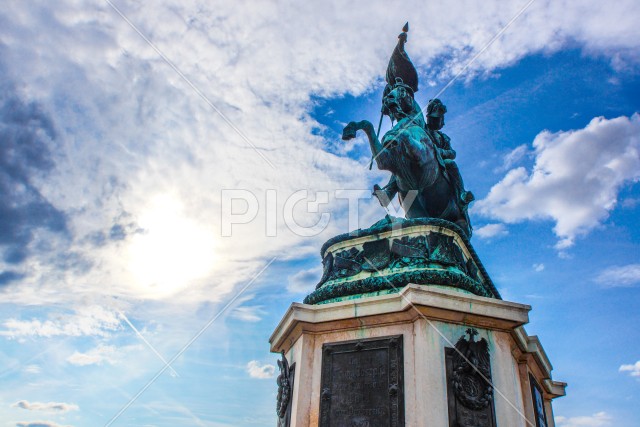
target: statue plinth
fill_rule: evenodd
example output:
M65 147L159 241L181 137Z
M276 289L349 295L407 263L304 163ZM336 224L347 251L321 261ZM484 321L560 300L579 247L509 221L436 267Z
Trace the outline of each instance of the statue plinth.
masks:
M434 218L405 219L388 217L370 227L334 237L325 243L321 250L323 265L323 275L315 291L305 298L305 303L314 304L333 302L346 299L396 292L408 283L454 287L481 296L496 298L500 296L479 259L462 230L451 222Z
M522 326L527 323L530 306L503 301L463 231L452 222L431 218L401 219L388 217L370 227L334 237L322 246L323 275L315 291L305 298L305 304L293 303L269 340L272 352L281 352L296 370L287 383L296 385L286 390L288 408L279 401L279 409L291 415L280 419L280 426L362 426L366 427L439 426L475 427L516 426L553 426L551 400L564 394L565 384L552 380L550 364L537 338L528 336ZM279 383L287 376L282 373Z
M409 284L395 293L314 305L293 303L270 338L271 352L283 352L291 364L296 366L294 384L291 394L291 417L288 426L377 426L451 426L455 425L480 427L501 425L525 427L534 423L541 410L548 426L553 426L551 399L564 395L565 384L551 380L551 366L537 338L528 336L522 326L528 322L529 306L492 298L481 297L459 289ZM479 353L473 360L483 360L493 386L489 389L472 370L464 370L464 362L454 358L458 348L464 348L465 354Z

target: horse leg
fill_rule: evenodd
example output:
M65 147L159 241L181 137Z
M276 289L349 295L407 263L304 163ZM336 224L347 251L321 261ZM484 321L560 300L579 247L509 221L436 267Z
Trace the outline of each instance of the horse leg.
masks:
M368 138L372 155L376 160L379 154L383 148L375 132L374 127L372 123L366 120L363 120L359 122L350 122L343 130L342 139L346 141L355 138L358 130L364 131Z

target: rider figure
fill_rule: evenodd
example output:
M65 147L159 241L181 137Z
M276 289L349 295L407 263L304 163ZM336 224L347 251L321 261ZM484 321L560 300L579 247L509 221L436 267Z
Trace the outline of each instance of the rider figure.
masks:
M438 149L438 160L445 169L454 188L460 205L466 210L468 204L475 200L473 193L465 191L463 181L457 165L454 160L456 156L456 152L451 147L450 139L447 135L440 131L444 125L444 115L447 111L446 107L438 98L430 100L427 109L427 132Z

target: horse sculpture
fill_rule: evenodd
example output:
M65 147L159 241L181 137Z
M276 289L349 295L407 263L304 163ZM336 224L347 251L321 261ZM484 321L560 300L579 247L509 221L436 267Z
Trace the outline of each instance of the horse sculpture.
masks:
M383 106L390 116L398 122L385 134L380 142L374 130L372 123L366 120L358 122L351 122L343 129L342 140L354 139L358 130L363 130L368 137L373 158L379 169L391 171L395 178L399 200L407 218L421 218L428 217L444 219L457 224L470 238L471 227L465 205L458 202L459 195L448 176L443 160L436 145L427 131L421 109L412 96L411 88L404 84L400 78L383 97Z

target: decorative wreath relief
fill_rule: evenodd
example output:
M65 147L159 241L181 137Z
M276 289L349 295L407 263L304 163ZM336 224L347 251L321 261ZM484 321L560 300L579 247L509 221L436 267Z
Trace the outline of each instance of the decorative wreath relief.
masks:
M456 350L453 360L453 386L456 397L461 404L470 409L478 410L486 408L491 403L493 396L492 387L490 383L491 379L490 361L487 341L484 338L479 341L475 341L475 337L479 332L474 329L470 328L465 331L470 336L468 341L464 335L459 339L455 346Z
M282 352L282 360L278 360L277 363L280 370L280 374L277 378L278 391L277 398L277 405L276 409L278 417L278 427L289 427L290 410L293 387L293 381L295 369L295 363L290 367L283 350Z

